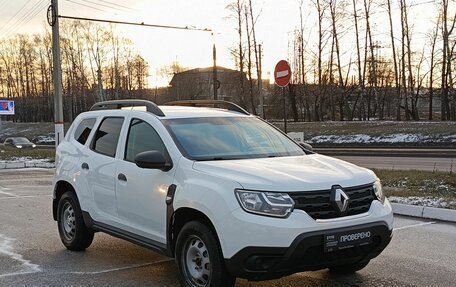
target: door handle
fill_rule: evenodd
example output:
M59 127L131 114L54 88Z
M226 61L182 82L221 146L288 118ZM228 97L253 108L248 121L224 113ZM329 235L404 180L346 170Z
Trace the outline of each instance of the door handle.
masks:
M118 178L119 181L122 181L127 182L127 176L126 178L125 174L121 173L119 173L117 178Z
M81 168L85 170L89 170L89 165L88 164L84 162L83 164L82 162Z

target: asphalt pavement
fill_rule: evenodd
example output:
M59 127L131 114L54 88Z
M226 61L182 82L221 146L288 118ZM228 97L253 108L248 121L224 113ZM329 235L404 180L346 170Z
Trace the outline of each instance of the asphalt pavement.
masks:
M52 170L27 169L27 170L10 170L0 171L0 286L178 286L176 265L173 260L141 247L105 234L97 233L92 246L84 252L73 252L66 250L60 241L56 224L52 218L51 204L52 200L51 191ZM364 269L354 275L338 276L324 270L316 272L304 272L273 281L253 282L238 280L236 286L407 286L454 286L456 279L456 252L454 246L456 238L456 224L397 216L395 220L394 238L385 251Z

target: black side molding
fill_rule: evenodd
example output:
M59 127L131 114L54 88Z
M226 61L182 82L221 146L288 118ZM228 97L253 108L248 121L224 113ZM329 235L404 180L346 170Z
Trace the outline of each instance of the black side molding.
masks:
M167 209L166 220L167 249L171 254L167 255L173 257L174 257L174 252L172 244L174 242L175 238L172 237L174 233L173 231L174 221L174 210L173 203L175 194L177 187L175 184L171 184L168 188L168 190L166 200Z
M94 221L88 212L82 211L84 221L87 227L96 232L101 231L118 238L126 240L133 243L147 248L158 252L164 255L169 256L170 253L167 247L167 245L133 233L102 223Z

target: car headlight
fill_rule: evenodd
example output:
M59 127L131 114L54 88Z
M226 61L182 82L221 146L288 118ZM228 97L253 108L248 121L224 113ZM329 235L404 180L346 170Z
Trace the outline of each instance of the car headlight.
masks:
M36 144L34 144L33 143L32 148L35 148L36 146Z
M373 186L374 192L378 200L383 204L385 201L385 196L383 192L383 189L381 183L379 179L378 179L374 182Z
M276 217L286 217L292 212L294 205L294 201L287 193L265 192L254 191L244 190L240 190L235 190L236 196L242 208L246 211L252 213Z

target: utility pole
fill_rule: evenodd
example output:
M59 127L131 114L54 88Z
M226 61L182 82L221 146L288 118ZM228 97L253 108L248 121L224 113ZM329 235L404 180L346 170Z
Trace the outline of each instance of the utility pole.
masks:
M214 43L213 48L213 88L214 100L218 100L218 93L219 83L217 77L217 72L216 55L216 47Z
M54 109L55 139L55 147L57 147L64 138L64 122L63 115L62 92L61 65L60 56L59 33L58 5L58 0L51 0L51 4L48 9L48 22L52 27L52 44L53 66L54 99Z
M264 100L262 92L262 50L262 46L263 45L259 44L259 63L258 87L259 98L260 102L260 106L259 113L260 117L264 119Z

